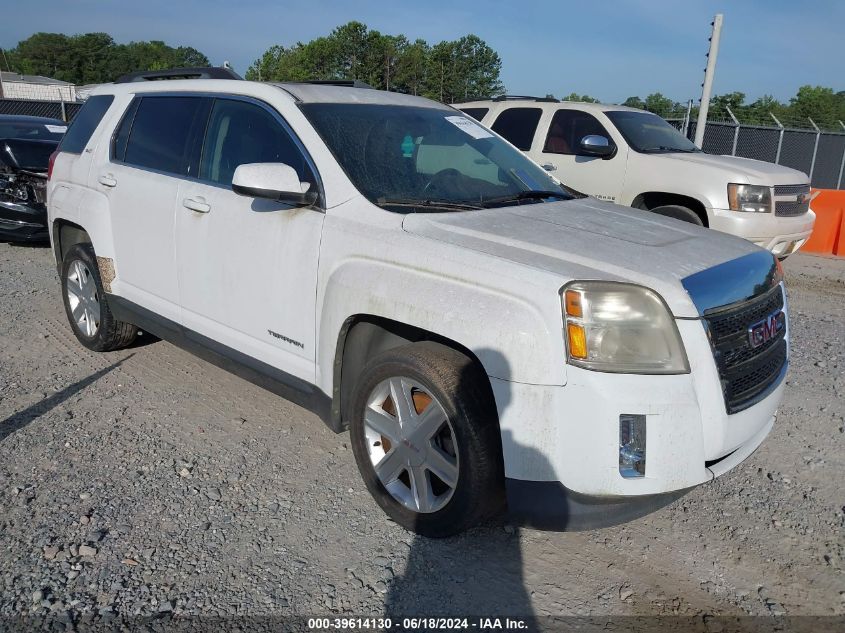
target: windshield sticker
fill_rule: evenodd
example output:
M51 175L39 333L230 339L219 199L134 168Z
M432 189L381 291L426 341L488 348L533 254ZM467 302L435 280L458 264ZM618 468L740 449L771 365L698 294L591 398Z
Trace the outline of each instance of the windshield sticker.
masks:
M493 137L494 135L470 119L462 116L447 116L445 119L469 135L476 139L487 138Z
M63 126L46 124L45 126L49 132L54 133L60 133L64 134L68 128L65 126Z
M403 157L407 158L411 158L415 147L415 143L410 135L406 135L403 139L401 146L402 153Z

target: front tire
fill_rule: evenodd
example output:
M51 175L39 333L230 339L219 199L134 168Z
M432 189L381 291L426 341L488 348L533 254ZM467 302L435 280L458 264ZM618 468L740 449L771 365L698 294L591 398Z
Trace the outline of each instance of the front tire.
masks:
M486 375L466 356L439 343L421 342L389 350L376 357L365 367L356 385L350 422L351 444L359 470L370 493L392 520L409 530L425 536L437 538L451 536L477 524L503 507L504 491L501 440L496 413Z
M111 351L128 346L135 340L138 330L136 326L115 319L110 309L102 284L93 248L90 244L80 243L71 247L63 260L61 277L62 295L67 316L72 329L80 343L89 349L100 352Z

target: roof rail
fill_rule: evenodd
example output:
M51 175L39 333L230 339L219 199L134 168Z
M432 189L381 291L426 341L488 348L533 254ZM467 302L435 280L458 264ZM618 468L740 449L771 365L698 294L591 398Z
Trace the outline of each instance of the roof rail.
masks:
M512 100L528 100L538 102L552 102L557 103L561 101L553 97L541 97L522 95L500 95L493 98L492 101L497 102Z
M162 70L140 71L129 73L122 76L115 80L115 84L160 80L183 79L218 79L241 80L242 78L230 68L220 67L187 67Z
M355 80L347 79L340 79L336 80L308 80L292 82L281 82L284 83L294 83L320 85L327 85L356 88L367 89L374 89L374 87L367 83L356 79Z

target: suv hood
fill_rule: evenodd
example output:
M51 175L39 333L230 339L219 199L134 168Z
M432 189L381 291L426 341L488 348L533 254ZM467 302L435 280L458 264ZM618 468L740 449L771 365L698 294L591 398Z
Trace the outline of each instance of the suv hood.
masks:
M801 171L772 163L746 158L723 155L715 155L702 152L690 153L653 154L649 156L666 160L681 161L700 167L707 167L725 170L728 182L739 182L737 176L747 178L747 184L769 185L784 184L802 184L809 183L809 177Z
M410 214L404 218L403 229L408 233L448 243L558 275L561 286L571 280L601 279L631 282L652 288L663 297L676 317L699 318L699 311L682 285L683 278L762 249L745 240L639 210L587 199L533 204L466 212ZM731 280L725 279L726 290L730 290Z

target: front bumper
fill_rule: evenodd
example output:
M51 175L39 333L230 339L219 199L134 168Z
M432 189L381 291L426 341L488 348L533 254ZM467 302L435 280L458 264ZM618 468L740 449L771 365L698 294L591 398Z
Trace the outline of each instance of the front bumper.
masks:
M0 199L0 239L5 240L27 242L43 242L49 240L47 225L47 210L43 205L32 206L8 200Z
M785 257L799 249L811 234L815 220L815 213L811 210L804 214L792 217L778 216L771 213L756 213L740 212L722 209L710 209L710 228L744 238L770 251L778 257Z
M738 413L728 414L724 394L710 343L701 320L679 318L676 322L691 366L688 374L659 376L601 373L568 366L565 386L542 386L490 379L499 412L506 477L524 486L540 482L547 492L550 484L564 487L565 494L553 493L548 504L564 504L552 513L572 517L579 513L570 500L593 509L586 513L603 517L619 514L623 520L672 501L682 492L720 476L749 456L764 440L772 428L786 382L782 375L765 397ZM644 477L626 478L619 473L619 419L622 414L644 415L646 420L646 464ZM524 502L515 497L511 503L524 510ZM596 525L592 518L584 525Z

